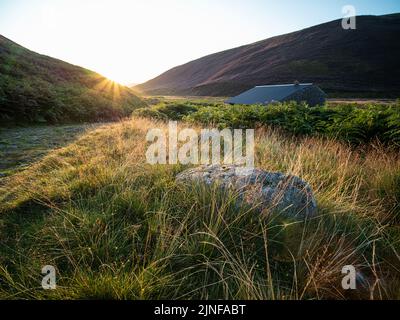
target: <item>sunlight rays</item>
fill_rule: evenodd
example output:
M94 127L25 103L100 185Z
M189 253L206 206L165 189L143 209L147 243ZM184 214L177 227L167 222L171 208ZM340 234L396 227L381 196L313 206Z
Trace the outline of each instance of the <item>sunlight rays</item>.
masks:
M94 89L99 91L108 93L111 92L112 94L113 101L119 101L121 97L121 86L122 85L117 82L107 78L100 78L98 82L94 87Z

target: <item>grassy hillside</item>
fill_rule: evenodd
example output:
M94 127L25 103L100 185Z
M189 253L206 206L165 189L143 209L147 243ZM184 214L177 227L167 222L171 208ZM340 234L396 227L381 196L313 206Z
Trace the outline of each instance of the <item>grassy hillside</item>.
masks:
M0 188L0 298L51 298L55 299L100 298L127 299L304 299L344 298L400 299L400 210L400 159L398 153L392 153L377 144L359 151L332 140L306 137L291 138L272 129L260 128L256 134L256 165L264 169L295 174L310 182L320 207L318 216L306 222L293 221L277 216L267 220L268 211L260 215L253 207L235 207L235 194L217 192L215 188L184 187L175 183L175 175L185 168L181 166L150 166L145 163L145 137L148 129L156 127L166 130L165 123L141 119L134 119L94 129L66 147L53 152L25 171L3 179ZM363 274L357 290L344 292L341 288L342 266L353 264ZM40 287L42 265L56 265L58 290L45 292Z
M41 122L53 123L60 122L73 122L96 121L108 119L116 119L128 115L136 108L145 104L128 88L111 81L94 72L45 56L32 52L5 38L0 35L0 123Z
M400 60L396 57L400 56L400 44L398 40L400 29L400 14L379 16L357 16L357 30L343 30L341 20L336 20L299 31L271 38L247 45L206 56L176 67L137 87L149 94L220 96L233 96L256 85L267 84L292 83L296 80L316 83L332 97L336 96L359 97L400 97Z

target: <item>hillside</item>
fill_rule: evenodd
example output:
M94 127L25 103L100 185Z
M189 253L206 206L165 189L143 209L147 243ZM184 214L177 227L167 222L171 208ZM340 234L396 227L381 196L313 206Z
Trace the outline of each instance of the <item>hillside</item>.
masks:
M292 33L271 38L251 44L210 55L174 68L153 79L136 87L146 93L151 94L220 96L233 96L258 84L268 84L291 83L296 79L302 82L315 82L331 96L372 97L400 97L400 43L397 38L400 33L400 14L381 16L357 16L357 30L342 30L341 19Z
M4 123L37 122L46 122L50 123L71 121L76 122L115 119L128 115L136 108L145 104L128 88L115 83L94 72L31 51L19 45L0 35L0 122Z

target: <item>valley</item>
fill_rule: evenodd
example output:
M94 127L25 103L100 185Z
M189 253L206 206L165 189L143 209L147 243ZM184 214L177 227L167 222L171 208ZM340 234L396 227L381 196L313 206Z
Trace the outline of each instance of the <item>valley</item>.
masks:
M145 12L147 1L132 9L140 1L112 2L86 1L84 7L78 2L54 2L58 11L41 10L29 19L3 19L3 10L23 16L30 12L0 1L0 26L15 38L39 50L34 52L0 34L0 300L175 300L174 304L161 303L152 313L188 318L197 311L203 316L242 314L244 304L199 304L200 311L180 306L179 300L400 300L400 58L400 13L357 16L357 29L344 29L338 16L326 15L329 5L323 4L324 19L304 27L295 15L293 29L282 28L283 17L297 10L265 10L275 14L254 29L248 18L230 21L228 33L224 35L221 14L214 21L208 17L220 11L209 2L203 12L208 20L198 28L199 11L186 12L195 2L180 1L179 10L169 3L158 15L159 5ZM65 61L75 62L127 81L127 87L93 71ZM257 85L244 99L225 101ZM155 75L153 68L162 74L141 84L136 83ZM64 61L37 52L42 51L63 57ZM216 52L184 64L191 57L200 57L207 52ZM244 32L231 33L239 23ZM218 25L206 35L205 31L214 23ZM253 9L266 3L255 1ZM238 37L232 43L226 36ZM139 23L135 28L124 24Z

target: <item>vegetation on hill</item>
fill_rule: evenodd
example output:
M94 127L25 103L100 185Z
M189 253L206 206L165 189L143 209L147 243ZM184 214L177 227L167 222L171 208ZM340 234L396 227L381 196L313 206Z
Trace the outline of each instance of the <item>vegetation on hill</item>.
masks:
M267 107L260 105L238 105L232 106L219 103L184 102L161 102L149 108L135 110L136 115L158 119L183 120L196 124L211 125L221 128L254 128L260 126L269 126L279 128L290 134L299 135L313 135L334 138L355 144L363 144L378 140L382 143L399 147L400 143L400 100L395 103L389 104L373 104L367 105L343 104L332 106L327 105L320 107L310 107L305 104L298 104L293 102L274 104Z
M0 37L0 123L43 122L49 123L70 122L83 122L116 119L130 115L134 109L145 105L130 89L109 80L94 72L45 56L30 51L1 36Z
M396 57L400 56L400 43L397 38L400 31L400 13L380 16L357 16L357 30L344 30L340 19L295 32L267 39L251 44L209 55L176 67L145 83L136 87L147 94L162 95L232 96L236 95L256 85L291 83L296 80L316 83L331 97L369 97L398 98L400 94L400 60Z
M271 129L261 128L256 131L256 165L262 169L295 174L309 182L317 198L319 210L318 217L302 222L289 220L278 215L268 219L268 211L261 215L252 207L237 207L234 194L217 192L216 188L203 188L184 186L175 183L175 175L186 168L180 165L150 166L145 161L147 131L152 128L167 130L166 124L141 118L98 127L67 146L53 152L26 170L4 179L0 185L0 297L14 299L77 299L81 298L112 299L324 299L329 298L400 299L400 246L400 154L389 152L378 145L365 150L356 150L336 141L311 137L291 138ZM353 264L361 274L356 290L342 291L342 267ZM57 290L44 291L40 288L41 270L44 265L54 265L57 271Z

